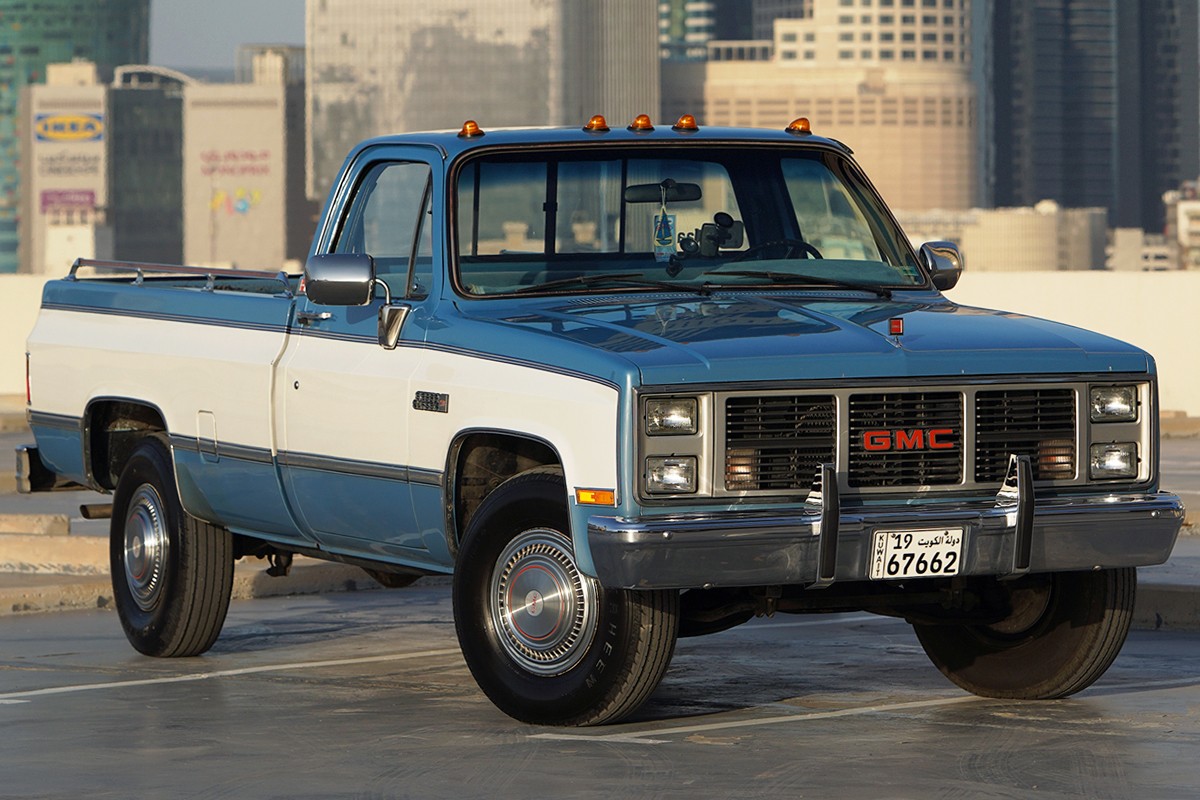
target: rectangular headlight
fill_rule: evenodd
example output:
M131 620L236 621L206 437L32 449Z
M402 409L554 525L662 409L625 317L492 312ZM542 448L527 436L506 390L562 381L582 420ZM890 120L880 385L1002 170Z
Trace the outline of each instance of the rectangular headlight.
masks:
M1136 421L1138 414L1138 387L1134 385L1119 385L1115 386L1091 386L1090 391L1090 418L1092 422L1127 422Z
M697 433L698 427L698 403L696 398L656 398L646 400L646 433L651 436L668 435L684 435Z
M689 494L697 492L697 458L690 457L651 457L646 459L646 488L649 494Z
M1138 475L1138 447L1136 443L1121 443L1095 444L1090 447L1090 478L1094 480L1133 478Z

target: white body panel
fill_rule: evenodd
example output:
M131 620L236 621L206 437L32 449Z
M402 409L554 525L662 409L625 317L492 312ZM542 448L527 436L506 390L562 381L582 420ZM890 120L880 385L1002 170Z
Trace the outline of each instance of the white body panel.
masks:
M107 397L132 398L157 406L163 414L170 433L189 436L209 436L214 426L218 440L252 447L271 448L270 404L273 367L285 341L283 331L265 331L123 316L44 309L27 343L33 364L32 410L47 413L80 417L92 399ZM272 312L284 321L285 303L264 298L264 323ZM198 428L197 415L201 411L211 412L203 431Z

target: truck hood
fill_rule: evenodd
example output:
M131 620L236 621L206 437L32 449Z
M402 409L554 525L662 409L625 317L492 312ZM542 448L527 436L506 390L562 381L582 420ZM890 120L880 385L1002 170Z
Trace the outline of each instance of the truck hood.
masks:
M575 298L528 304L472 308L469 317L499 325L508 332L528 331L617 355L635 365L643 384L773 381L966 375L1145 372L1154 367L1144 351L1112 338L1066 325L1005 312L956 305L937 294L921 293L919 299L865 300L840 297L725 295L692 299ZM901 320L903 334L890 334L891 320Z

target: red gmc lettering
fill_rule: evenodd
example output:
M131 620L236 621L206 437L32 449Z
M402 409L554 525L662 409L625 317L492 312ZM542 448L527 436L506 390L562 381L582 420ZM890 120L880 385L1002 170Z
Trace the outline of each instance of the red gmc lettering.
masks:
M928 431L927 440L927 444L930 449L954 449L954 443L950 441L941 441L940 437L944 436L948 437L953 435L953 429L932 429Z
M883 451L890 450L892 445L891 433L888 431L866 431L863 435L863 448L869 451Z
M944 450L953 449L957 445L949 439L955 434L952 428L926 430L918 429L889 431L885 430L865 431L862 436L862 445L865 450L875 452L894 450L918 450L933 449Z

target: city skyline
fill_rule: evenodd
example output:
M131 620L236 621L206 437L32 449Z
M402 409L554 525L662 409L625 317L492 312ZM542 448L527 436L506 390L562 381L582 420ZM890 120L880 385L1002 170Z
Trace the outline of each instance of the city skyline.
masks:
M305 0L254 0L250 4L239 0L152 0L150 14L150 63L186 71L233 71L238 46L248 44L305 44ZM227 22L233 16L239 21L233 29Z

